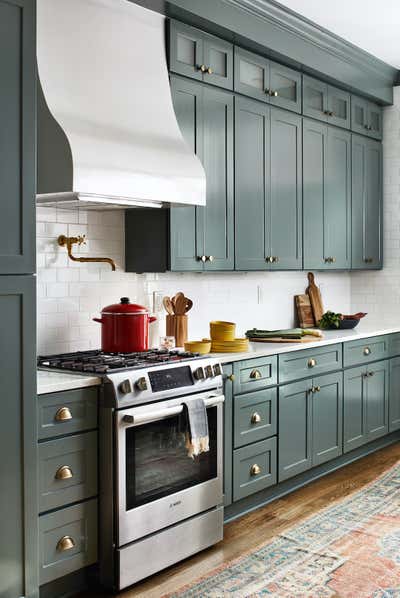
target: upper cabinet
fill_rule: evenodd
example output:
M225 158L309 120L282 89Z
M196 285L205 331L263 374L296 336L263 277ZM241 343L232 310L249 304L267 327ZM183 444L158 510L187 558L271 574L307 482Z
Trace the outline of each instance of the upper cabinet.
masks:
M0 1L0 77L2 82L0 96L0 179L1 183L0 196L1 211L0 228L0 274L19 274L35 272L35 144L35 125L36 113L35 92L36 72L35 45L35 11L33 1Z
M351 265L351 133L307 119L303 119L303 179L304 265L304 269L348 269Z
M382 108L376 104L365 99L356 96L352 96L352 107L351 128L353 132L362 134L377 139L382 139L383 132L382 127Z
M234 87L235 91L240 93L280 107L300 113L301 111L301 73L279 64L270 61L262 57L239 48L235 46L235 56Z
M173 72L228 89L233 89L233 45L218 38L207 34L197 29L170 19L168 40L169 46L169 68Z
M349 129L350 127L350 93L343 91L324 82L305 75L303 77L303 115L311 117L338 126Z

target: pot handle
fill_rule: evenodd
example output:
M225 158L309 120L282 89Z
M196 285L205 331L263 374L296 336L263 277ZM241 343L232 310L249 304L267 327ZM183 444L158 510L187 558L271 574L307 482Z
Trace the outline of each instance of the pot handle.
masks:
M103 324L103 320L99 318L93 318L92 320L101 324Z
M149 319L149 323L154 323L152 322L157 321L157 317L153 316L150 316Z

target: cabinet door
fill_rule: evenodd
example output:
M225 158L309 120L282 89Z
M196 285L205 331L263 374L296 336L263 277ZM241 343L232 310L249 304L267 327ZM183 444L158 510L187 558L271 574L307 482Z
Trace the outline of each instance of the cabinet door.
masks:
M300 113L301 113L302 91L302 84L301 73L298 72L274 62L270 62L270 80L269 84L270 94L270 103L273 105Z
M232 479L233 457L233 368L232 364L224 364L223 368L224 380L224 394L225 398L224 405L224 457L223 478L224 506L229 506L232 502Z
M311 395L312 399L312 465L316 466L342 455L342 422L343 400L343 375L341 371L336 373L313 378L313 383L314 391Z
M350 130L351 115L350 100L351 97L349 93L332 86L328 86L328 120L329 124L339 126Z
M0 339L0 371L2 406L2 416L0 420L0 438L3 457L0 461L0 477L1 481L0 502L0 597L5 598L15 598L21 596L32 598L37 596L38 577L37 491L36 413L35 286L35 277L7 276L0 276L0 309L2 316Z
M382 267L382 147L380 143L363 137L352 135L352 268L373 269Z
M35 182L36 178L35 147L36 92L35 88L36 76L35 41L35 5L31 0L0 0L0 78L1 82L0 101L0 202L1 208L0 231L0 274L18 274L35 272Z
M388 433L388 395L389 383L388 381L389 365L388 361L379 361L368 366L367 390L366 399L366 426L367 440L371 441Z
M368 118L367 116L368 124L368 132L369 136L375 139L381 140L383 135L383 130L382 109L381 107L369 101L368 106Z
M311 449L312 451L311 438L312 430L311 395L312 379L302 381L279 387L279 436L278 461L279 465L278 474L278 482L282 481L305 471L311 467L312 461Z
M233 45L223 40L210 36L204 35L204 63L207 69L203 75L203 81L209 83L232 90L233 88Z
M203 36L202 32L196 29L177 21L171 20L169 22L168 40L169 48L169 66L170 70L179 74L187 76L201 81L203 77L201 67L203 63Z
M266 254L273 257L271 269L294 269L298 270L302 268L302 142L301 138L302 130L302 122L301 117L272 107L271 112L270 156L271 163L270 170L270 206L267 211L270 215L269 231L270 243L270 251Z
M397 357L390 360L389 381L389 432L391 432L400 429L400 357Z
M269 226L270 218L269 208L270 178L270 108L264 104L236 96L235 101L235 269L240 270L264 270L270 267L266 259L270 254L270 230Z
M204 245L203 220L198 218L198 213L204 209L193 206L181 207L170 207L170 234L171 238L170 247L170 266L172 271L180 271L203 270L203 264L199 258L204 254ZM203 148L203 114L202 85L177 77L171 77L172 96L177 120L184 138L192 150L201 157Z
M328 85L323 82L305 75L303 75L303 115L327 122L328 115L327 117L328 106Z
M234 270L234 249L233 236L234 232L233 205L233 95L221 90L209 88L204 88L203 121L203 150L200 157L206 173L207 185L206 207L198 211L198 235L203 227L204 233L204 252L207 257L204 267L207 270Z
M356 133L367 135L368 133L368 101L362 98L353 95L351 98L351 130Z
M234 55L235 60L234 67L234 90L240 93L254 98L266 102L268 98L269 84L269 61L260 56L251 53L235 46Z
M367 379L367 370L365 366L349 369L344 372L344 400L343 421L344 419L343 433L344 437L343 442L343 449L345 453L361 446L367 441L366 420L366 411L365 398Z

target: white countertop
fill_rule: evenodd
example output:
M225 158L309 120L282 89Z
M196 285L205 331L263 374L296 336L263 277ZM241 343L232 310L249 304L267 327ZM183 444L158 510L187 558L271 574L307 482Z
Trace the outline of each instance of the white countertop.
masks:
M68 373L52 371L48 371L38 370L37 375L37 395L74 389L93 386L102 384L101 378L92 375Z
M375 323L366 321L361 323L353 330L335 330L323 331L324 338L315 342L299 343L250 343L248 352L232 353L215 353L209 354L223 363L229 363L254 358L301 350L331 344L400 332L400 323L387 325ZM91 375L38 370L37 385L37 394L43 394L98 385L102 383L101 378Z

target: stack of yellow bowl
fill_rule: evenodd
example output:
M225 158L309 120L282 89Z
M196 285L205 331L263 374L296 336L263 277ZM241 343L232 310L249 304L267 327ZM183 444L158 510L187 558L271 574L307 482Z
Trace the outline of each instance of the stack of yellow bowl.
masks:
M248 350L248 338L235 338L236 328L236 324L231 322L219 321L210 321L211 351L220 353L229 352L244 352Z

